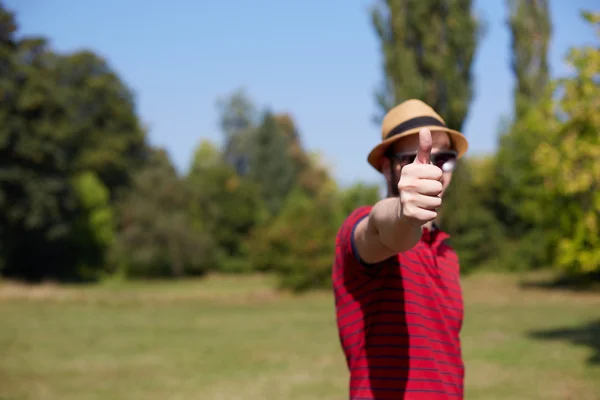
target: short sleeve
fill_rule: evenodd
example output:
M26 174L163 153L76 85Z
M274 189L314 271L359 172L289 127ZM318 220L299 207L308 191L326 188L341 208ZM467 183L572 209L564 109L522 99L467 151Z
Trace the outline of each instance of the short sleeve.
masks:
M338 267L348 267L346 266L365 267L369 268L373 265L365 263L361 260L356 247L354 236L354 232L360 221L369 216L372 206L363 206L354 210L344 221L340 229L339 229L336 241L337 253L336 255Z

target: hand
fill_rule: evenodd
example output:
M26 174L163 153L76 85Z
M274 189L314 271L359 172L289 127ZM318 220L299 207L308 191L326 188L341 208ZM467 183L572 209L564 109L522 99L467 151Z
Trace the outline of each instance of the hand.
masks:
M443 188L441 180L443 173L441 169L430 163L430 158L432 147L432 137L431 132L427 129L422 129L419 133L419 145L417 154L414 162L403 167L398 185L401 206L400 211L400 217L413 225L422 226L429 222L433 221L437 216L437 208L441 206L442 202L441 195Z

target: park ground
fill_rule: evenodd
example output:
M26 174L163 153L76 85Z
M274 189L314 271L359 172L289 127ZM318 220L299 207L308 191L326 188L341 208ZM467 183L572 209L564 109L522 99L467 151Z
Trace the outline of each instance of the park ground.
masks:
M83 287L72 287L47 284L30 287L13 283L0 283L0 400L94 400L98 399L157 400L310 400L347 398L347 373L335 330L333 302L329 292L319 292L294 296L273 291L270 277L236 277L212 276L205 279L174 282L124 283ZM542 288L534 285L523 285L524 276L481 273L464 279L463 284L466 310L463 337L464 353L467 371L466 390L468 399L555 400L600 400L600 293Z

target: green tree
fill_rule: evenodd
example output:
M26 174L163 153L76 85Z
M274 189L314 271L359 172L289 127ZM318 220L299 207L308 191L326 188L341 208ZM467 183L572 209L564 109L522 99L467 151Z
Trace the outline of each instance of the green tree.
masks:
M339 192L339 207L341 211L341 215L345 218L358 207L366 205L373 205L380 200L380 187L377 185L367 184L362 182L358 182L345 189L341 189Z
M287 153L293 166L292 170L295 178L294 186L299 188L304 191L310 196L317 195L324 185L327 186L331 180L329 170L324 166L322 155L317 152L310 152L305 149L302 142L300 133L297 128L292 116L286 113L272 115L280 131L284 135L287 145Z
M460 129L466 116L472 95L472 65L477 43L480 24L472 12L472 0L379 0L371 11L372 22L380 42L384 60L384 83L375 96L383 114L397 104L409 98L418 98L430 105L442 116L450 127Z
M307 152L302 145L300 135L291 116L287 114L271 114L267 113L261 127L257 130L255 143L261 163L254 164L257 179L262 187L266 186L271 197L278 200L279 205L271 209L270 218L263 219L252 232L247 243L250 259L254 268L261 271L274 271L279 275L281 286L295 290L302 290L327 284L329 278L331 257L336 231L339 225L344 208L340 206L341 196L338 196L337 187L322 159L318 153Z
M16 39L15 35L17 27L13 15L0 5L0 91L2 98L0 105L0 218L1 234L0 239L4 263L3 273L8 276L39 280L45 277L65 278L74 276L74 258L67 250L70 227L74 220L77 201L75 192L70 184L66 156L55 135L56 125L52 116L63 113L61 107L55 100L56 84L51 78L55 57L47 48L46 42L40 38Z
M252 136L258 120L256 107L244 90L238 89L232 95L217 102L218 109L220 113L220 124L224 139L223 157L236 171L240 175L245 175L248 171L250 161L252 144Z
M493 212L488 206L490 199L490 185L494 178L489 159L464 159L460 165L461 171L460 179L452 183L451 187L454 192L450 195L445 196L443 208L443 219L444 227L451 235L450 241L460 255L461 271L467 272L483 266L497 267L497 260L503 248L505 238L503 228L498 222Z
M190 216L191 202L193 198L191 191L186 182L178 177L165 152L156 150L152 155L147 165L134 176L132 189L125 194L119 203L119 231L115 239L111 254L111 265L114 272L122 275L148 277L157 276L170 276L177 277L204 273L215 261L214 243L208 232L198 229Z
M16 39L15 33L17 28L14 16L0 5L0 92L3 100L0 104L0 223L2 230L0 240L5 263L4 274L36 280L48 277L62 279L78 278L79 265L92 263L93 255L72 251L74 232L80 225L80 214L86 212L83 199L74 184L81 174L93 173L114 198L117 189L126 187L132 170L144 162L146 150L145 135L134 112L132 97L126 87L104 61L88 51L63 56L52 51L43 38ZM92 243L84 248L94 248Z
M285 199L282 209L267 225L260 226L255 233L249 247L253 263L258 270L273 271L277 273L281 287L295 291L300 291L328 285L330 281L332 255L335 250L335 238L343 212L339 205L337 187L327 173L327 178L314 193L311 189L296 186ZM316 170L326 170L313 156L310 168Z
M224 161L221 152L215 145L208 141L202 141L195 152L194 159L187 180L192 191L193 199L191 211L193 221L197 228L210 234L218 251L218 259L212 267L216 270L227 271L247 271L252 267L247 259L245 242L250 232L263 216L263 208L259 196L257 184L238 175L233 167Z
M410 98L418 98L432 106L444 119L449 127L460 130L466 117L473 93L472 64L482 26L473 13L471 0L379 0L371 12L372 22L381 44L383 59L384 85L375 95L382 114L399 103ZM484 248L484 244L494 244L499 242L497 234L500 230L495 219L486 212L479 193L474 192L469 163L464 161L458 164L452 183L445 197L441 218L441 223L452 236L452 242L461 259L463 269L475 268L474 262L481 264L497 251L488 249L479 254L473 254L473 249Z
M285 131L271 112L267 111L253 136L252 151L249 167L249 178L259 186L260 195L271 215L276 215L281 208L287 196L295 186L300 171L292 156L291 150L293 142L293 138L285 134Z
M136 114L133 96L129 89L104 60L91 52L84 51L58 57L52 69L52 80L56 85L56 100L61 106L61 117L57 118L55 130L57 139L61 141L71 170L75 172L92 171L98 176L114 198L117 189L127 186L132 173L145 162L147 155L146 133L142 127Z
M78 273L84 277L94 279L101 277L106 261L106 253L112 244L115 236L116 222L113 208L110 203L109 192L96 175L92 172L84 172L72 178L72 184L76 191L80 207L72 232L70 240L73 250L78 252Z
M570 275L600 277L600 71L600 45L573 48L566 59L575 71L574 76L559 80L555 83L561 97L555 100L550 95L529 121L539 123L537 130L544 133L544 139L540 141L533 157L533 165L539 175L543 177L543 186L552 200L552 224L547 224L547 228L555 232L552 243L554 265L561 271ZM600 39L600 13L583 12L583 18L597 29L597 38ZM538 208L549 205L538 201ZM529 124L530 129L535 129L533 124Z
M530 107L535 106L536 102L543 96L549 80L548 55L548 47L551 35L551 25L548 0L507 0L509 11L509 25L511 36L512 59L511 66L516 78L516 82L514 98L515 108L515 117L519 118Z
M514 119L512 123L500 137L495 168L495 177L491 189L495 199L489 204L508 236L507 251L504 251L503 264L510 269L525 269L545 266L550 262L551 248L551 239L538 206L547 196L542 179L533 166L532 156L540 141L544 139L545 133L531 127L532 118L544 124L538 115L528 115L543 105L539 104L547 94L549 80L547 54L551 31L548 2L544 0L508 0L510 16L509 23L512 40L512 57L511 66L516 78L514 97Z

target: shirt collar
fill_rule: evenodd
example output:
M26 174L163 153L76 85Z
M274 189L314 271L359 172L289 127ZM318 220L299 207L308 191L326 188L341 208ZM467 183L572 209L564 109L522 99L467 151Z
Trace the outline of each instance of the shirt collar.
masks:
M431 230L427 228L423 228L422 233L422 240L427 243L432 244L437 244L450 237L450 235L440 229L438 225L433 224Z

